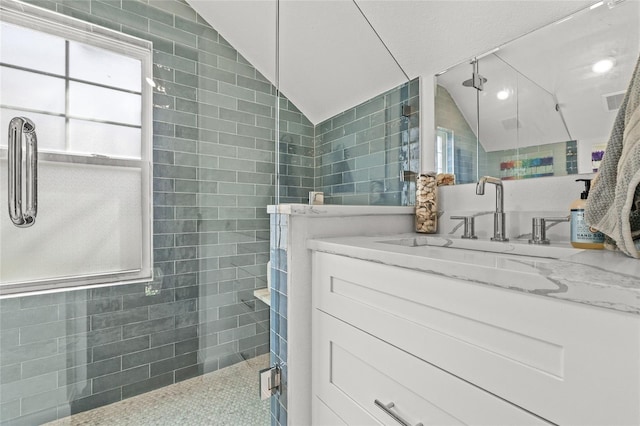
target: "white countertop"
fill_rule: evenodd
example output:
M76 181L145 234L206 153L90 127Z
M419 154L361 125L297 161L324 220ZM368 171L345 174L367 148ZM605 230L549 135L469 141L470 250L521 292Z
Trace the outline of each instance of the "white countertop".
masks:
M390 236L346 237L310 240L307 245L310 249L429 273L484 285L488 285L516 291L640 315L640 261L626 256L622 253L603 250L576 250L567 245L555 244L548 246L531 246L521 240L505 243L485 241L465 241L446 235L434 235L411 233ZM496 253L473 250L474 244L500 252ZM442 247L423 245L430 238Z

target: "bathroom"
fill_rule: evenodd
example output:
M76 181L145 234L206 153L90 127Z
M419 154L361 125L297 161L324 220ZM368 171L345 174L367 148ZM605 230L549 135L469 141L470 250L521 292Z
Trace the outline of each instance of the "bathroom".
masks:
M39 144L38 217L31 228L15 228L3 212L1 274L12 273L12 234L33 257L34 275L65 260L41 261L75 247L77 259L122 261L115 253L132 253L139 275L120 280L117 274L94 280L57 280L58 289L9 283L0 301L0 424L74 423L72 414L95 424L141 424L136 411L153 424L395 424L393 414L412 424L429 421L419 409L404 408L404 401L375 396L382 403L363 409L377 420L343 414L344 402L315 397L326 390L313 388L320 382L314 305L326 296L312 293L312 250L321 254L378 252L393 260L419 258L397 235L414 233L415 174L436 169L434 140L440 126L435 100L444 86L453 98L457 89L468 91L471 107L480 109L479 121L463 111L471 134L478 139L489 132L488 107L478 101L481 91L461 84L476 73L485 78L485 94L496 78L485 54L567 17L597 2L213 2L173 1L26 0L24 8L31 15L51 19L46 10L75 19L62 22L98 36L95 43L125 56L135 56L149 74L136 87L118 91L138 99L140 122L125 117L89 117L63 103L66 83L71 95L75 82L101 89L114 87L91 77L58 78L65 74L64 49L73 54L73 41L93 45L86 33L63 46L61 72L32 60L9 70L63 81L60 112L45 114L44 107L2 101L4 129L12 116L34 114L63 120L58 126L34 119ZM569 170L569 141L578 139L577 171L581 176L555 176L540 179L503 179L507 231L518 250L530 250L519 260L496 254L478 258L489 262L494 275L517 279L545 246L528 246L532 216L563 217L583 189L575 178L592 178L591 148L607 143L615 113L609 113L608 128L596 137L574 134L563 139L562 156ZM491 251L495 190L488 185L484 196L476 195L475 181L483 175L500 173L499 166L491 171L477 143L468 154L459 153L456 162L478 164L469 170L454 169L458 182L464 184L439 188L439 235L459 244L464 227L449 216L474 216L480 251ZM620 330L638 334L638 261L618 253L588 252L594 264L613 263L625 281L610 303L613 309L554 301L557 306L545 307L539 294L526 297L533 313L539 303L553 329L557 307L593 311L584 324L606 322L610 314L620 323ZM557 338L539 337L507 354L551 378L569 378L570 359L558 360L562 351L571 354ZM82 181L48 195L47 175L66 182L52 171L67 157L90 159L64 167L136 170L118 175L140 190L113 194L110 178L86 176L93 192L86 192ZM73 127L77 121L135 130L139 146L135 152L112 152L109 144L74 145ZM563 417L562 408L544 399L531 403L554 406L550 414L528 406L527 395L503 396L482 378L467 379L478 384L480 406L493 406L485 394L499 395L509 406L534 415L521 423L585 423ZM613 336L597 356L607 360L607 349L619 348L611 369L638 378L638 345L618 346ZM278 365L281 384L262 402L258 397L258 370ZM43 237L55 242L43 248L17 232L37 232L38 225L55 233L56 221L71 216L65 235L50 234ZM549 223L547 254L569 242L570 223ZM638 1L608 2L593 13L630 7L638 20ZM64 148L48 146L49 124L72 144ZM609 404L621 413L637 415L625 397ZM401 358L419 351L383 335L380 339L403 349ZM309 192L324 192L324 206L308 206ZM395 241L374 246L365 236L394 235ZM2 0L2 23L17 8L12 0ZM164 392L149 409L133 401ZM490 293L497 300L520 300L508 290ZM85 276L95 272L76 260L69 267ZM635 62L640 36L627 38ZM500 340L496 331L477 330L489 342ZM522 347L542 353L523 361ZM2 169L6 167L6 139L0 148ZM586 407L597 405L601 392L594 392ZM638 395L638 385L630 384L629 399ZM524 101L517 117L526 125ZM474 272L459 266L459 279ZM438 271L437 261L426 261L431 271ZM484 348L505 358L504 349ZM347 236L363 238L358 248ZM312 44L300 34L326 42ZM49 206L59 213L49 222ZM510 336L527 334L523 330L508 331ZM331 242L328 237L345 237L347 241ZM447 373L467 380L462 372ZM445 85L451 75L456 87ZM604 343L603 327L596 331ZM341 291L357 291L342 284Z

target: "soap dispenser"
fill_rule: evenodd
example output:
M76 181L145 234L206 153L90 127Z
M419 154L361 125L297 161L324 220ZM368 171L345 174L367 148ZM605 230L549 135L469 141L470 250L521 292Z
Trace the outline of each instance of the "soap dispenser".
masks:
M590 191L591 179L576 179L576 182L582 181L585 185L585 189L581 194L580 198L573 201L570 207L570 218L571 240L571 245L576 248L591 249L604 249L604 234L591 227L585 222L584 213L584 207Z

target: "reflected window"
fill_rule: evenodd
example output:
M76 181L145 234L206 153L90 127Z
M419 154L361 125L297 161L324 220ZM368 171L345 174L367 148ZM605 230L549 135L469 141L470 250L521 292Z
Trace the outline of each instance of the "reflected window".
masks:
M436 168L437 173L455 173L455 163L454 154L455 150L454 145L454 135L453 130L437 127L436 144Z

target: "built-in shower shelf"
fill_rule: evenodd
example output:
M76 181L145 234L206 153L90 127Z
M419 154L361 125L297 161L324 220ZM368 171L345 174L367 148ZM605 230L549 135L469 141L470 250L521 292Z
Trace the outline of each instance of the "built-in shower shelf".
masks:
M269 289L267 288L262 288L264 289L259 289L254 291L254 296L269 306L271 302L270 298L271 298Z

